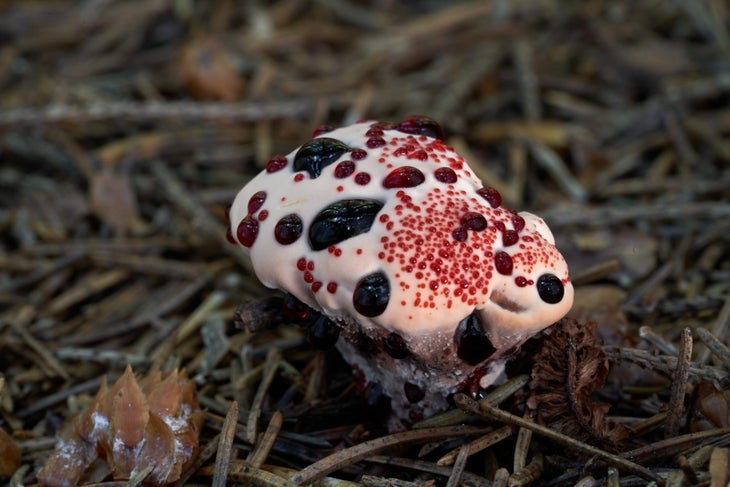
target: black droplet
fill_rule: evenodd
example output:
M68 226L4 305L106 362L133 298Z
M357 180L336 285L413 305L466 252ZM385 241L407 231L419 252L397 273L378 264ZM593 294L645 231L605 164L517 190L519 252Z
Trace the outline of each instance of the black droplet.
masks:
M306 170L313 179L319 176L323 168L337 161L342 155L350 150L350 147L339 140L327 137L320 137L311 140L302 146L297 152L294 158L293 165L295 171Z
M320 313L316 311L292 295L287 293L284 299L284 306L283 313L285 318L300 326L308 327L311 326L320 315Z
M295 214L289 214L281 218L277 223L274 230L275 239L282 245L288 245L296 241L300 236L303 230L303 224L301 218Z
M444 132L440 125L434 120L428 117L416 115L405 118L398 123L396 127L398 131L414 135L423 135L440 140L444 140Z
M471 314L459 323L455 336L457 348L457 355L463 360L471 365L475 365L485 360L495 352L495 348L485 333L481 323L475 314Z
M314 250L321 250L355 236L369 231L376 215L382 207L382 203L370 200L342 200L326 207L317 214L309 229L309 239L310 247Z
M388 305L390 294L390 290L388 278L382 272L377 272L363 277L356 285L353 295L353 304L358 313L368 317L374 317L383 313Z
M422 400L425 396L425 392L422 388L415 384L408 382L404 382L404 390L407 400L411 403L416 403Z
M338 324L322 314L307 330L307 336L308 340L312 346L320 350L329 350L335 345L339 337L340 332L340 328Z
M384 347L386 352L392 357L396 359L402 359L408 357L411 353L404 339L398 333L393 332L388 334L384 341Z
M541 299L545 302L551 304L555 304L560 302L564 295L564 287L561 280L553 274L543 274L538 279L536 284L538 293Z

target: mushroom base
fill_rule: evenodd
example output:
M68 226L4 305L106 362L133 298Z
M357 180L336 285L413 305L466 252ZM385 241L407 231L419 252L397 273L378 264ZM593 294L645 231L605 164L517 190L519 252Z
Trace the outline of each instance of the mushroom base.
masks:
M390 399L392 412L388 425L390 431L398 431L406 429L415 423L436 413L447 409L450 405L448 399L455 392L462 391L474 394L482 387L492 384L501 379L508 356L492 357L484 363L477 366L467 364L457 357L453 344L453 338L437 334L432 337L421 337L425 350L420 350L404 358L394 358L381 348L377 347L367 349L353 344L359 342L341 337L335 346L343 357L366 382L379 384Z

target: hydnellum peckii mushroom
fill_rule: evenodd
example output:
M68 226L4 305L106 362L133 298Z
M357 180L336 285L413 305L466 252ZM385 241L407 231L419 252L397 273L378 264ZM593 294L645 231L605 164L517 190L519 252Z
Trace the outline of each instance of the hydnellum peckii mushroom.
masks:
M310 141L288 155L271 158L265 169L239 192L230 210L230 241L241 246L251 259L255 273L266 286L289 292L288 309L308 325L309 333L320 347L335 346L365 381L381 384L398 419L406 424L446 407L448 395L458 390L474 392L493 383L525 340L563 317L572 306L573 292L566 262L556 248L552 234L540 217L502 207L499 192L482 184L461 156L444 143L442 127L428 117L414 116L395 123L364 121L340 129L319 128Z

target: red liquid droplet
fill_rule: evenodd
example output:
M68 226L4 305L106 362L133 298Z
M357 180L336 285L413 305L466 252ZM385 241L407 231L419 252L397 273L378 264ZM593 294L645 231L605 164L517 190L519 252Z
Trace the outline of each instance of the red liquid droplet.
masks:
M523 230L526 224L524 218L518 215L516 215L512 217L512 221L514 228L516 232L519 232Z
M452 237L456 240L462 242L466 241L468 236L467 230L463 227L459 227L452 232Z
M334 173L336 178L342 179L348 177L355 172L355 166L354 162L350 161L342 161L336 165Z
M415 159L423 161L426 161L428 158L428 154L423 150L416 150L408 155L408 159Z
M515 284L519 287L525 287L528 283L527 279L525 277L521 276L517 276L516 278L515 276Z
M366 143L367 147L372 149L384 146L386 142L382 137L378 136L373 136L368 139Z
M383 186L386 188L406 188L418 186L424 182L425 178L424 174L416 168L411 166L403 166L395 169L388 174L383 181Z
M394 123L388 122L377 122L370 125L371 129L388 130L392 130L396 127Z
M501 203L501 196L499 192L495 189L490 187L484 187L477 190L477 193L485 199L489 203L492 208L497 208Z
M435 138L439 140L444 140L444 135L443 130L439 124L434 120L424 116L410 116L400 121L397 125L397 130L406 133L414 135L424 135Z
M366 185L370 182L371 178L369 174L365 172L360 172L362 173L358 173L355 177L355 182L360 185Z
M495 267L498 272L503 275L511 275L513 268L513 262L511 256L505 252L501 251L496 252L494 257L495 261Z
M504 247L505 246L510 246L516 244L519 240L519 236L516 231L512 230L505 230L503 234L503 238L502 238Z
M351 152L350 156L353 160L358 161L363 159L367 157L367 153L365 150L361 149L353 149Z
M366 136L371 137L379 137L384 135L384 131L380 129L375 127L370 126L372 127L365 133Z
M454 184L457 180L457 176L454 170L450 168L446 167L441 167L436 170L434 174L435 178L439 181L446 184Z
M276 172L282 169L287 166L287 160L285 156L277 155L267 162L266 169L266 173L271 173Z
M478 213L474 212L469 212L461 218L461 222L462 226L468 229L475 231L482 231L487 228L487 223L486 218L482 215Z
M312 138L314 138L325 133L329 132L333 130L333 127L328 125L321 125L315 129L312 135Z
M243 246L250 248L254 243L258 234L258 222L249 216L246 216L238 225L236 234L239 241Z
M247 208L250 215L258 211L263 205L266 199L266 192L264 191L257 192L249 199Z
M296 241L302 233L303 229L303 223L300 217L294 213L283 217L276 224L274 231L275 238L281 245L288 245Z

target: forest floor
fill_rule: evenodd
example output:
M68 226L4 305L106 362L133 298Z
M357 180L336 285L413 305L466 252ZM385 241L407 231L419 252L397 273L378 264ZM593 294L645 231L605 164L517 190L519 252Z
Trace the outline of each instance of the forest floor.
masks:
M669 1L445 0L292 0L238 2L53 0L0 3L0 484L33 485L64 424L87 408L106 377L114 395L132 394L130 410L110 399L97 410L126 419L111 424L112 434L127 438L146 421L147 404L123 370L130 364L139 379L156 370L186 369L178 394L194 384L202 413L198 459L171 469L176 485L287 485L316 482L320 485L727 485L730 466L730 8L724 0ZM569 318L532 340L510 369L507 384L474 400L459 398L453 409L403 432L388 433L382 407L367 405L337 351L313 351L298 327L287 324L252 334L233 323L238 305L273 294L258 283L241 251L226 241L226 209L240 188L275 154L287 154L308 139L318 125L345 125L360 119L396 121L413 114L429 115L444 127L447 143L464 156L481 179L500 192L505 206L537 213L548 223L569 266L577 297ZM108 453L115 472L132 456L133 481L117 484L80 435L79 422L64 434L77 447L66 460L92 464L83 480L98 485L139 485L151 471L134 452Z

